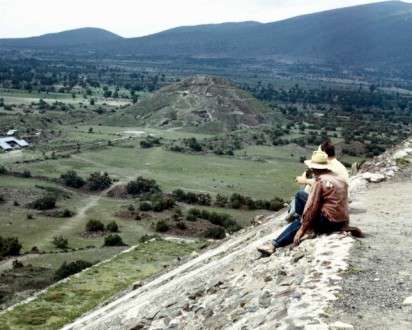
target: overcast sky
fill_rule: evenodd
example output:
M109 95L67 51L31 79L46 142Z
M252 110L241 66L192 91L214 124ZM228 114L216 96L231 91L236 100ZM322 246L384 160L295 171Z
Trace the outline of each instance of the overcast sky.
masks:
M142 36L178 26L221 22L254 20L262 22L270 22L303 14L341 7L376 2L380 1L356 0L205 0L64 0L0 0L0 38L33 36L51 32L55 32L82 27L97 27L104 28L125 37Z

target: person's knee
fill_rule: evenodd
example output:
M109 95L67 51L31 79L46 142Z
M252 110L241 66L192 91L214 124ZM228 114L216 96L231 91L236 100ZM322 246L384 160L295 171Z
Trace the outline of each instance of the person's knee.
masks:
M301 190L297 192L295 196L296 199L299 200L307 200L308 194L308 193L302 190Z

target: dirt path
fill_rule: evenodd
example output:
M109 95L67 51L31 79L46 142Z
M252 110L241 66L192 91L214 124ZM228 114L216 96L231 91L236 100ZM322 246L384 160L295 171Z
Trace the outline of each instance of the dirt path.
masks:
M77 229L82 228L82 223L86 216L88 211L94 207L96 207L101 199L103 197L111 190L117 186L124 184L124 182L117 182L109 188L101 192L97 195L91 195L86 199L86 203L83 207L78 210L76 215L72 218L68 219L52 233L49 235L52 237L63 235L69 231ZM0 263L0 273L6 270L11 268L14 260L18 260L22 262L29 260L37 255L29 254L13 258Z
M363 229L367 237L357 242L352 249L349 272L343 283L343 291L334 307L336 311L332 318L353 325L355 329L386 329L390 330L401 329L412 329L412 306L404 306L403 301L412 294L412 183L412 178L405 179L370 187L367 192L359 197L354 206L358 205L358 214L352 216L352 222Z

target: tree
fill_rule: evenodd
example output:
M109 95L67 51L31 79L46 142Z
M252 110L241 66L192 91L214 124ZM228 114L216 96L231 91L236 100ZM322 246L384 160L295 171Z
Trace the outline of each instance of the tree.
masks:
M68 277L92 266L93 265L89 262L81 260L78 260L73 262L69 263L64 262L56 271L55 274L55 279L60 280Z
M106 172L102 174L98 172L91 173L87 181L88 188L92 191L100 191L106 189L110 187L112 183L112 179L110 177L107 172Z
M22 247L22 246L19 241L18 238L14 237L4 238L0 236L0 257L13 256L18 256Z
M110 235L105 237L104 244L104 246L125 246L125 244L120 236L116 234L112 234Z
M151 179L146 179L142 177L138 177L135 181L130 181L127 185L127 193L131 195L135 195L150 194L161 192L161 190L159 186L155 180Z
M68 240L62 236L57 236L55 237L54 237L52 242L55 247L60 249L65 250L68 248Z
M110 223L106 226L107 231L115 233L119 232L119 228L118 224L114 221Z
M56 203L57 199L55 196L48 194L50 195L47 195L37 199L30 204L30 207L37 210L48 210L53 209L56 207Z
M86 182L85 181L83 178L78 175L75 171L71 170L61 175L61 179L63 180L64 185L74 188L80 188L84 186Z
M105 227L104 227L103 223L98 220L94 220L92 219L88 221L86 225L86 231L89 232L100 232L104 231Z

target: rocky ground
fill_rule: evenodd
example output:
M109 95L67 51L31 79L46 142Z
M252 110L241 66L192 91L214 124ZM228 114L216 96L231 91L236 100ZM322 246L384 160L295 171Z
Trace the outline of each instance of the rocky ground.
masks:
M352 217L353 223L362 228L368 236L355 243L351 253L349 270L343 281L343 289L334 306L334 312L331 317L352 325L356 329L412 329L412 304L405 304L407 298L412 296L412 255L411 251L412 243L412 177L405 180L380 184L369 189L356 203L360 212Z

